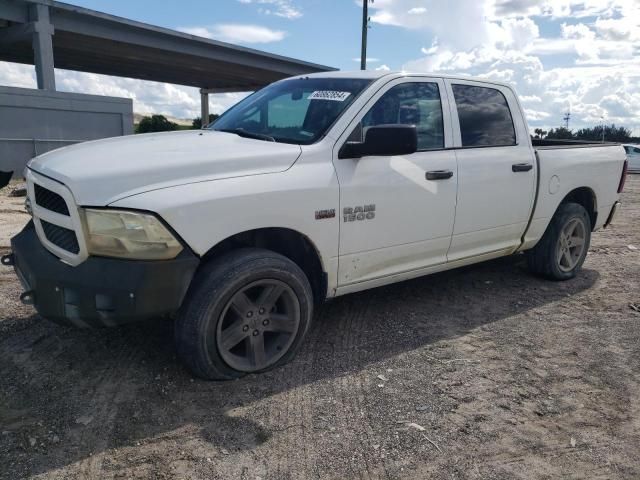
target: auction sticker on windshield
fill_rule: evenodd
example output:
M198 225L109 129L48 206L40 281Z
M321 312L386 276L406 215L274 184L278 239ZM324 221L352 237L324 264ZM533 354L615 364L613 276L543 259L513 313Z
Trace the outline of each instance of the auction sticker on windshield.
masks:
M343 102L348 98L351 93L350 92L332 91L315 91L309 95L308 100L323 100L338 101Z

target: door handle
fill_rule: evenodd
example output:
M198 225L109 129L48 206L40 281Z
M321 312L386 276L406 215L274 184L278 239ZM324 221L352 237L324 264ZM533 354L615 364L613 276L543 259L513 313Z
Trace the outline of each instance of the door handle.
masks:
M533 166L532 164L526 163L521 163L519 164L513 164L512 167L512 171L515 172L527 172L531 170L532 170Z
M453 176L453 172L449 170L438 170L434 171L430 171L426 172L426 179L429 180L442 180L451 178Z

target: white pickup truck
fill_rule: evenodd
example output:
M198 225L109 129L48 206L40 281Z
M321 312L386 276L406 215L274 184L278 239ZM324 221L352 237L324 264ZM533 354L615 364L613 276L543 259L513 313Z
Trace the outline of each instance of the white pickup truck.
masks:
M28 201L34 219L12 241L12 253L1 262L14 267L25 289L21 299L53 321L80 326L113 325L146 318L176 315L175 336L178 354L195 375L210 379L229 379L275 367L292 358L309 329L314 305L333 297L525 251L532 272L557 280L571 279L580 270L588 250L591 232L609 224L614 216L625 177L625 153L621 145L532 142L522 108L511 86L487 80L410 73L330 72L281 80L245 98L205 130L131 136L84 143L35 157L27 168Z

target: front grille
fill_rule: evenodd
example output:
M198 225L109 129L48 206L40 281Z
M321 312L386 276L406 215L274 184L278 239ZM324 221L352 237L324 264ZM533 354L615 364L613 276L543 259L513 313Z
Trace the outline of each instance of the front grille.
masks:
M48 241L62 249L77 255L80 251L77 238L74 231L66 228L55 225L40 219L43 230Z
M66 203L62 196L37 184L34 184L35 198L37 204L46 209L69 217L69 211Z

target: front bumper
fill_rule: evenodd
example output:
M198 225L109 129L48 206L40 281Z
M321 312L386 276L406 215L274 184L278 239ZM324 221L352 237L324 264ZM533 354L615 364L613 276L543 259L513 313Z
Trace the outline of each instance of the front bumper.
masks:
M199 257L186 249L174 260L152 261L139 261L97 257L89 257L79 265L72 267L62 262L43 247L38 238L32 221L21 232L11 239L12 262L26 293L22 295L34 305L40 315L57 323L82 327L112 326L174 313L179 309L199 263Z

